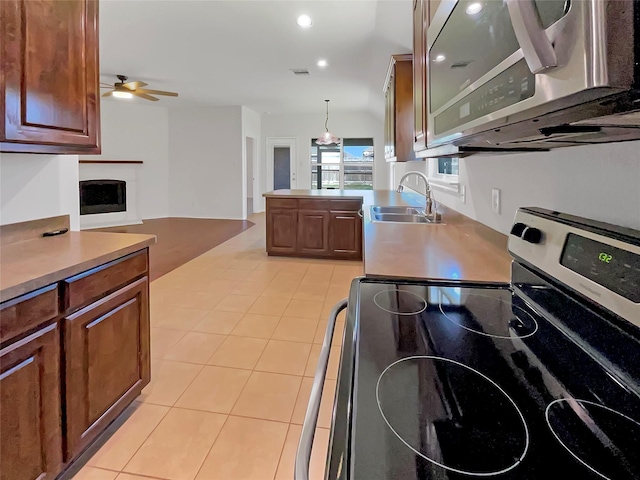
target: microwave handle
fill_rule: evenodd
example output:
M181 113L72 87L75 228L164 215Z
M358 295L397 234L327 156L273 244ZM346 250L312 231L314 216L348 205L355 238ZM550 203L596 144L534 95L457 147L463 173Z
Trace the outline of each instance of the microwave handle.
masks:
M516 37L521 48L528 66L532 73L539 73L553 67L557 66L557 61L555 52L552 43L547 36L545 31L539 20L534 0L506 0L509 14L514 30Z

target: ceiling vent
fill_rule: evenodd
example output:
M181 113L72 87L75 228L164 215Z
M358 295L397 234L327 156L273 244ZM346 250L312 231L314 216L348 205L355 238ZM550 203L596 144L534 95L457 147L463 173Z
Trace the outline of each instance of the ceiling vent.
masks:
M295 69L290 69L293 73L294 75L298 76L302 76L309 75L310 73L308 69L304 68L293 68Z

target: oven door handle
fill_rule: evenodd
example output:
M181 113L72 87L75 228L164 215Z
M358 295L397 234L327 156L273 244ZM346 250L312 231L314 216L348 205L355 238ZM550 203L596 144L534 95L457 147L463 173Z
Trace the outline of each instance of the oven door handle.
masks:
M320 353L312 387L310 397L303 424L295 461L295 472L294 476L295 480L309 480L309 469L313 443L319 412L323 388L327 370L332 340L338 315L343 310L347 307L347 299L345 298L337 303L333 308L330 314L328 323Z
M534 0L506 0L509 14L517 40L523 52L524 57L531 72L535 74L557 66L557 60L553 45L541 23L537 12Z

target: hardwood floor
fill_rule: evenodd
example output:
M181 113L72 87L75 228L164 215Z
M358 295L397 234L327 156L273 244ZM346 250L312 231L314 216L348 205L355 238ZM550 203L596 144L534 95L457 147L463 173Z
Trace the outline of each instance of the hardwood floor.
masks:
M160 219L143 220L143 224L118 227L95 229L90 231L116 232L121 233L136 233L153 234L157 236L157 243L150 247L150 280L152 281L219 245L249 228L255 225L251 222L238 220L195 219L189 218L164 218Z

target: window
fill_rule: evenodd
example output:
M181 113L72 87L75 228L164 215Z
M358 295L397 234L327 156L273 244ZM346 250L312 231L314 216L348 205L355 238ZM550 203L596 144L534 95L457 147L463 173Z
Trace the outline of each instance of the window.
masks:
M459 192L459 186L458 180L459 172L459 158L438 158L436 159L431 159L429 163L429 172L428 176L430 184L437 188L448 190L454 192Z
M358 189L369 190L373 188L373 175L374 155L372 138L362 138L358 139L342 139L341 145L316 145L315 140L311 140L311 157L312 189Z

